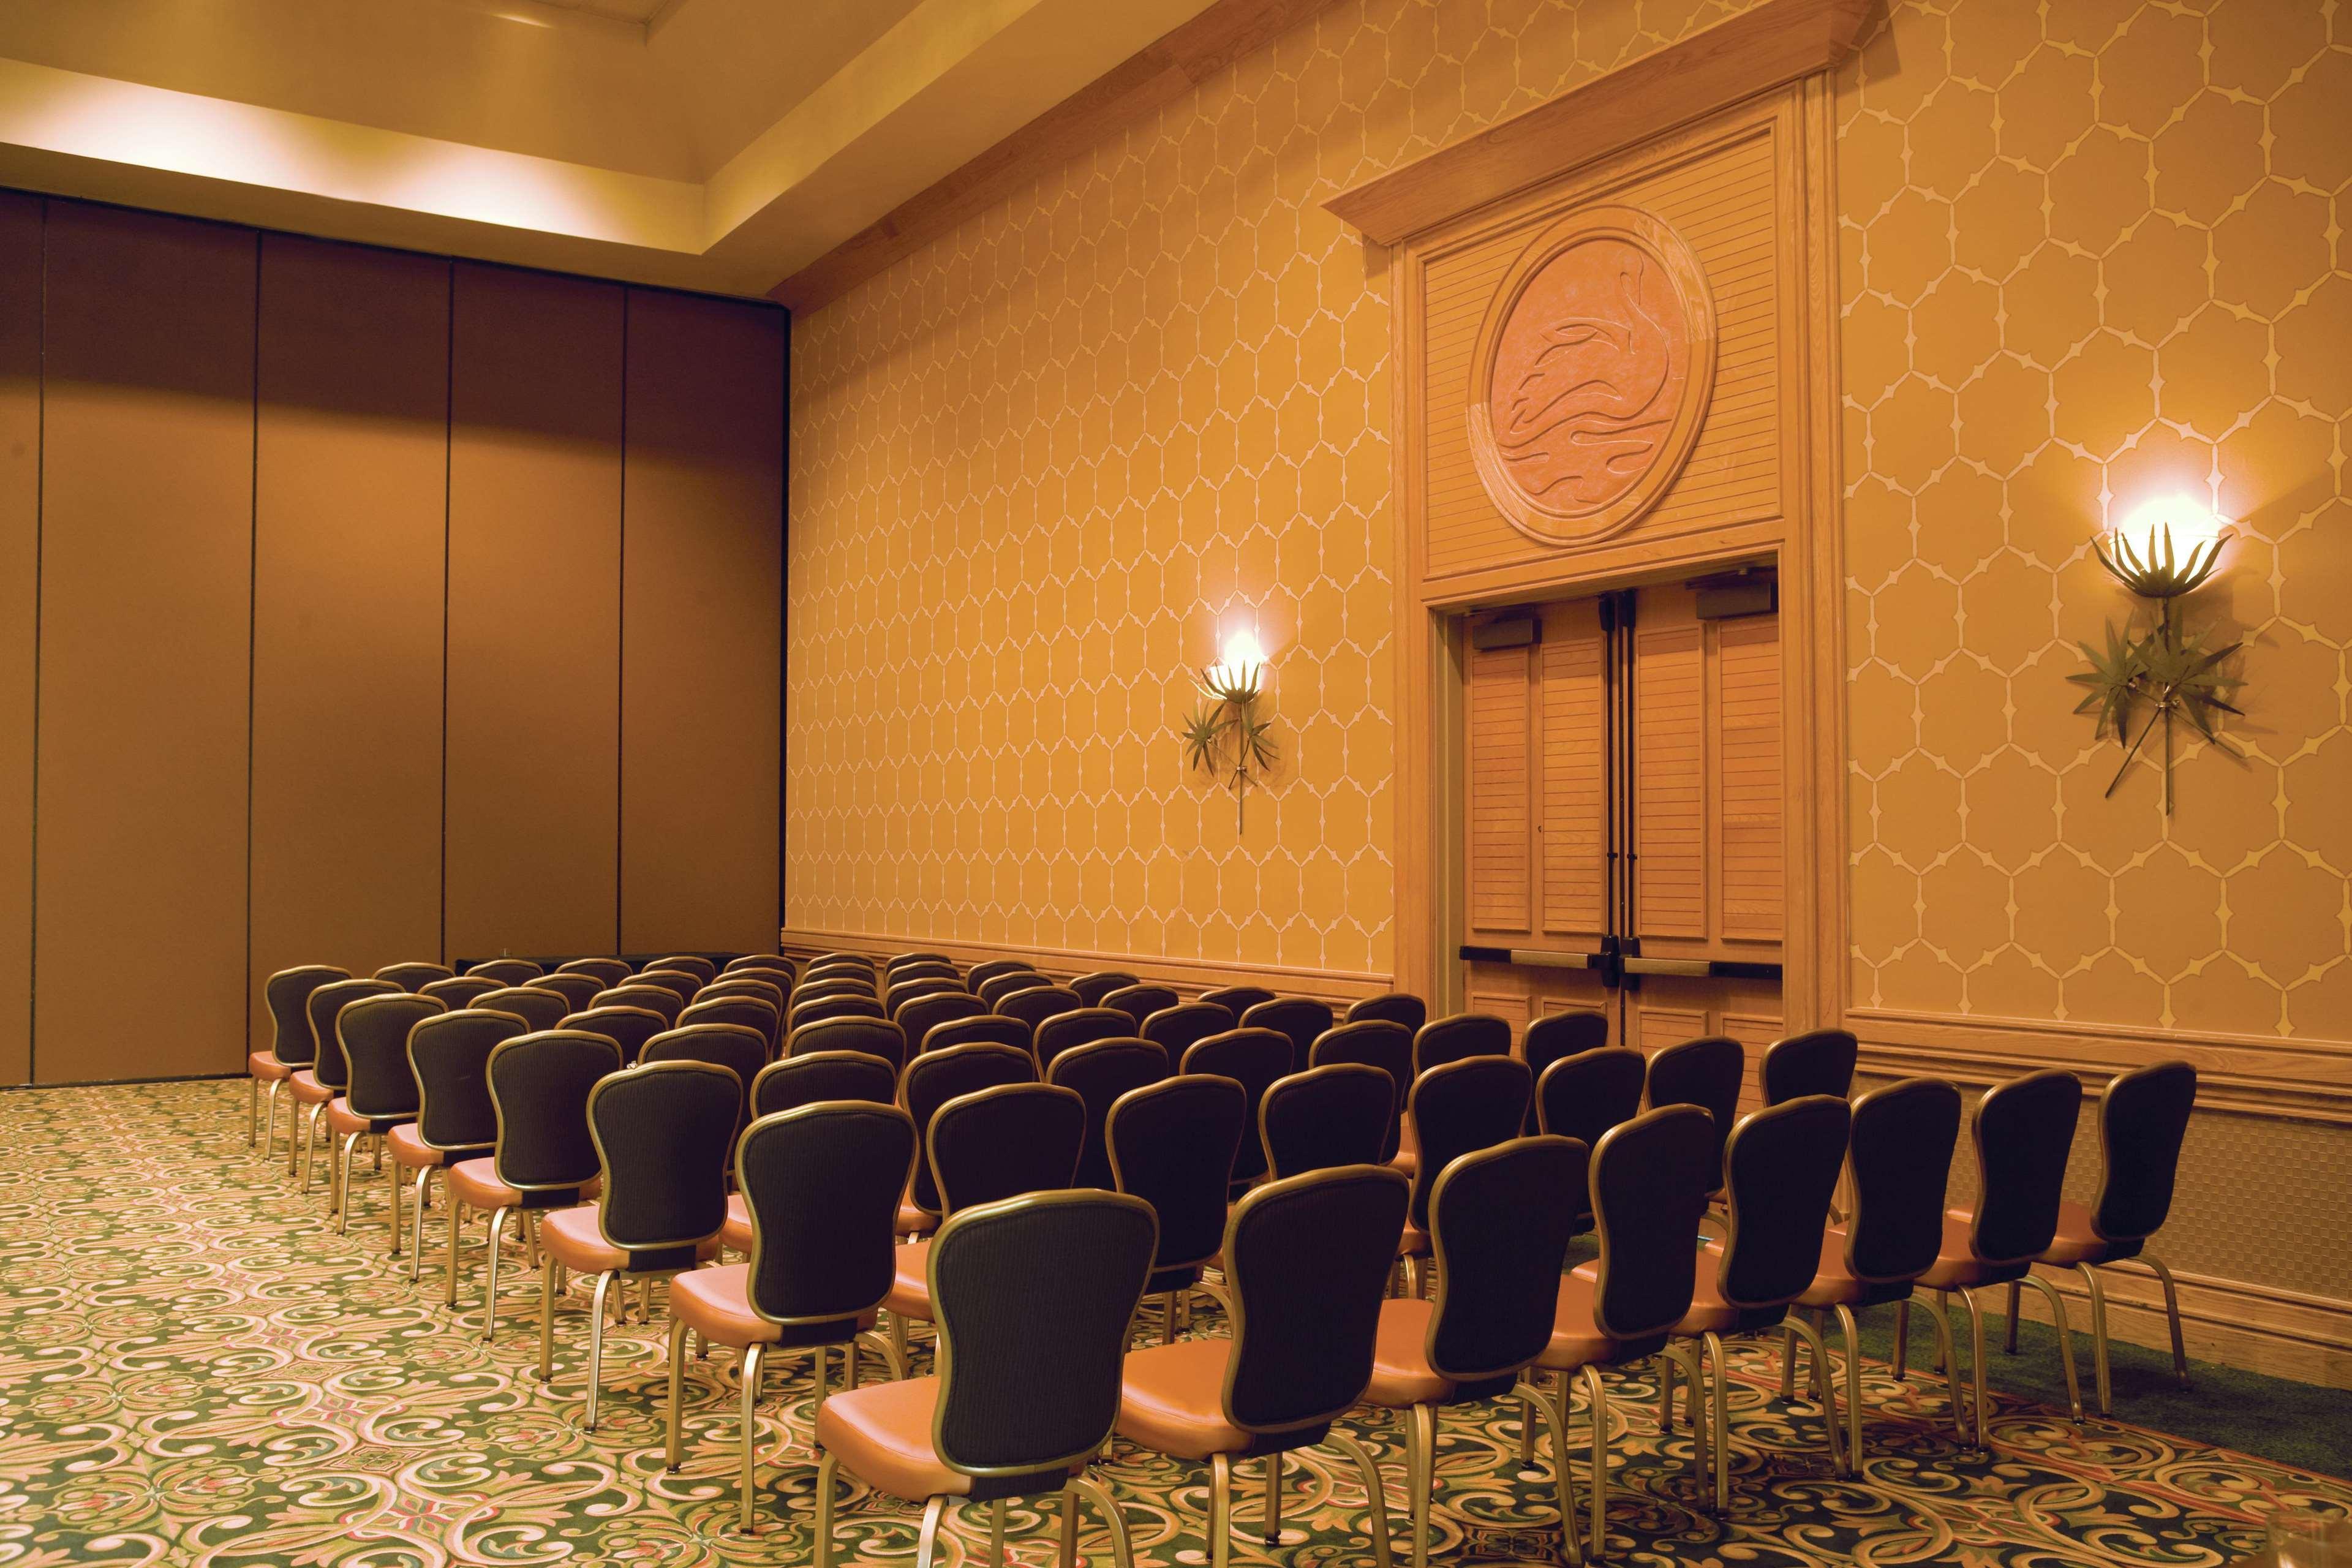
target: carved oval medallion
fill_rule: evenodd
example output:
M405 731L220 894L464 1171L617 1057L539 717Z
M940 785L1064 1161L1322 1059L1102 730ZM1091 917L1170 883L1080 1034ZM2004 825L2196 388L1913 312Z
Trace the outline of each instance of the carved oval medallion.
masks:
M1716 330L1712 303L1697 259L1675 231L1639 209L1612 205L1583 208L1541 233L1507 275L1493 300L1474 357L1468 411L1470 444L1485 487L1499 509L1522 531L1552 543L1591 540L1622 530L1654 504L1682 469L1696 441L1712 386Z

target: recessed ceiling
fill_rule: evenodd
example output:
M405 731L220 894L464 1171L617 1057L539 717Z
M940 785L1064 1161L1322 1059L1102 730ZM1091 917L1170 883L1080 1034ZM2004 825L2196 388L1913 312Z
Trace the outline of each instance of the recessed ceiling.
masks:
M76 0L70 5L0 5L0 183L344 237L739 293L759 294L1206 7L1208 0Z

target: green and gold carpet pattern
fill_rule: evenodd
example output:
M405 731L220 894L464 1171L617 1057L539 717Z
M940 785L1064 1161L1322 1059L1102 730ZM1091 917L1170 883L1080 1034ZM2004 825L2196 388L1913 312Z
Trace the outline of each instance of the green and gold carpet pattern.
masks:
M520 1266L503 1270L499 1341L482 1343L478 1245L455 1315L385 1253L383 1184L362 1180L349 1236L245 1144L243 1085L214 1082L0 1094L0 1568L75 1563L411 1568L415 1565L806 1563L814 1559L809 1363L780 1357L761 1411L761 1531L749 1539L734 1531L737 1407L725 1353L690 1365L686 1466L663 1468L659 1330L634 1321L609 1336L601 1430L580 1429L586 1310L577 1293L561 1313L552 1386L532 1375L536 1277ZM2071 1424L2035 1405L2001 1401L1989 1458L1957 1444L1939 1380L1870 1368L1867 1468L1854 1481L1831 1473L1813 1406L1779 1402L1771 1352L1736 1351L1733 1510L1720 1521L1694 1507L1687 1424L1662 1441L1646 1371L1612 1377L1612 1561L1644 1564L2109 1564L2173 1568L2224 1563L2260 1546L2262 1515L2283 1506L2352 1509L2352 1485L2113 1422ZM1432 1560L1449 1563L1554 1561L1559 1542L1548 1474L1519 1471L1515 1405L1450 1410L1442 1423ZM1334 1456L1308 1449L1289 1465L1282 1544L1258 1539L1258 1465L1243 1466L1235 1563L1369 1563L1369 1511L1359 1478ZM1205 1470L1119 1445L1097 1472L1124 1504L1141 1564L1204 1563ZM912 1561L917 1511L844 1485L835 1561ZM1393 1420L1368 1414L1351 1424L1381 1461L1400 1562L1406 1562L1402 1432ZM1043 1568L1055 1550L1048 1506L1014 1511L1013 1558ZM984 1510L950 1515L941 1562L985 1560ZM1580 1500L1588 1477L1581 1402L1570 1426ZM1108 1562L1107 1537L1089 1517L1080 1544L1089 1562ZM1220 1331L1212 1309L1193 1331Z

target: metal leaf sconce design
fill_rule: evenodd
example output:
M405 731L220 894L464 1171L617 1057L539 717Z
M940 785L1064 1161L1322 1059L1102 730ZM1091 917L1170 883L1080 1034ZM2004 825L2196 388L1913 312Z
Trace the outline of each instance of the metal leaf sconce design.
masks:
M1270 732L1270 721L1259 715L1265 664L1252 647L1247 657L1236 657L1241 649L1229 650L1226 660L1202 669L1196 683L1207 704L1194 710L1180 724L1188 765L1232 791L1236 801L1236 832L1244 827L1245 795L1253 785L1263 788L1265 775L1278 759L1278 751Z

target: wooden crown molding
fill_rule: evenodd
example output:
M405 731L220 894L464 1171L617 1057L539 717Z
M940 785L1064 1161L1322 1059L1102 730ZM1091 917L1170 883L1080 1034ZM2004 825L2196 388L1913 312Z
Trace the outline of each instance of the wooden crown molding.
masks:
M1324 206L1373 241L1386 246L1636 143L1839 63L1852 51L1874 0L1760 0L1749 9L1595 78L1532 110L1336 195Z
M999 200L1020 184L1064 163L1331 5L1334 0L1218 0L1209 7L788 278L769 295L795 312L812 310L830 302Z

